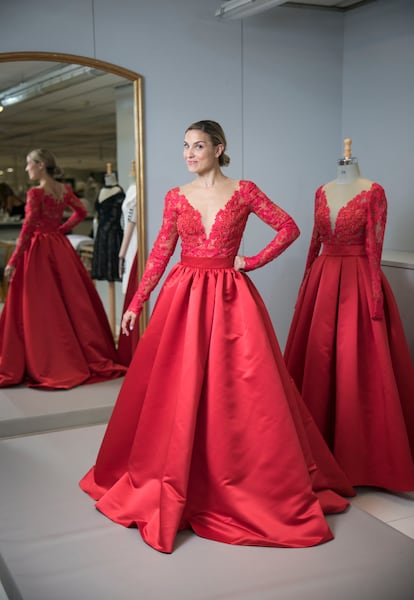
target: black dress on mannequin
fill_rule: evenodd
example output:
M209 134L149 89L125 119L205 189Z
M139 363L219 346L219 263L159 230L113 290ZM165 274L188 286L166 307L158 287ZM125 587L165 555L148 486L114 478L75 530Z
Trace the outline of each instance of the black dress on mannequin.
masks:
M121 224L122 206L125 197L125 193L121 186L117 185L115 176L111 174L105 177L105 185L100 191L95 206L98 218L98 225L94 245L94 250L92 264L92 278L98 280L117 281L121 281L119 274L119 261L118 257L123 237L123 232Z

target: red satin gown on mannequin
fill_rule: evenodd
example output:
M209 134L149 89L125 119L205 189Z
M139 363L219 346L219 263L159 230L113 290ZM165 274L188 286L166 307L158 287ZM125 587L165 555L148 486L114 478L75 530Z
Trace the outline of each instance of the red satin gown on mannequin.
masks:
M349 502L339 495L354 495L350 484L335 462L288 375L269 316L260 295L247 275L234 270L233 264L249 214L254 213L280 233L255 257L246 258L246 271L262 266L280 254L300 234L294 221L251 182L241 181L238 188L217 215L210 234L205 231L200 214L176 187L167 194L162 227L148 260L144 275L130 307L137 314L162 276L180 235L182 244L181 262L173 267L163 285L148 326L138 344L109 423L95 464L80 482L81 488L97 501L96 508L120 525L138 527L145 542L161 552L172 552L176 535L180 529L190 528L199 536L231 544L292 547L312 546L333 538L323 513L344 511Z
M333 231L330 219L330 212L323 186L317 190L315 200L315 223L303 281L299 294L285 350L285 358L288 368L316 422L338 462L354 486L362 485L382 487L402 491L414 490L414 370L395 298L380 266L387 209L386 194L380 185L373 183L370 189L357 195L340 210Z
M65 234L85 218L86 212L81 202L67 185L64 199L59 201L46 194L42 188L33 188L28 191L25 218L16 248L8 263L16 268L9 287L7 299L0 318L0 386L4 387L24 383L31 387L50 389L68 389L80 384L102 381L123 376L126 370L118 361L113 338L104 308L89 275ZM63 213L69 207L74 213L62 224Z

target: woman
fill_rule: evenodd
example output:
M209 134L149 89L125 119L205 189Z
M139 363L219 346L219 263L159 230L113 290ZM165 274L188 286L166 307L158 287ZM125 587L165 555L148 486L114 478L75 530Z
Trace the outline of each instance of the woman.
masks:
M352 495L352 489L332 458L302 404L286 370L264 301L245 272L264 265L284 251L300 233L288 214L269 200L253 182L228 179L220 169L228 164L225 136L218 122L201 121L191 125L185 133L184 158L195 180L167 192L162 226L149 257L141 283L122 321L123 332L129 335L143 306L164 272L180 236L182 244L181 260L171 271L160 292L149 325L139 341L103 441L96 464L80 482L81 488L97 500L96 508L123 526L137 525L145 542L161 552L172 552L177 531L186 527L203 537L231 544L296 547L311 546L333 538L322 511L342 512L349 503L328 488ZM255 213L279 234L254 258L236 255L249 214Z
M30 189L27 194L26 215L14 252L5 268L5 275L10 281L7 299L0 318L0 386L8 386L25 383L31 387L68 389L83 383L90 383L120 377L125 373L125 368L118 363L114 342L104 309L91 279L72 246L64 234L69 232L87 215L83 205L67 185L60 184L54 177L60 173L53 156L48 150L38 149L28 154L26 170L31 180L39 180L39 185ZM62 224L63 213L69 207L73 212L69 219Z
M356 158L338 160L337 179L319 187L315 196L315 221L305 270L285 350L287 366L298 387L305 402L336 459L354 486L374 486L396 491L414 491L414 370L395 298L381 267L381 258L387 212L387 202L384 190L379 184L361 177Z

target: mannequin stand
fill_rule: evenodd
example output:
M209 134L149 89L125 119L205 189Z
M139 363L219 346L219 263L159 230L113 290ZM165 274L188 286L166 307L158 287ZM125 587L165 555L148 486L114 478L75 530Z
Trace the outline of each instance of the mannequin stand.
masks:
M115 288L115 281L108 281L109 291L109 321L113 336L115 336L116 326L115 322L116 320L116 311Z

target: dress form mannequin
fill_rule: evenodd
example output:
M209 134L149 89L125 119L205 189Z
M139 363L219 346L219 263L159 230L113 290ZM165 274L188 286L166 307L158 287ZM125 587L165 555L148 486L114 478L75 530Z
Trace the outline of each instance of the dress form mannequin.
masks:
M351 145L353 140L347 137L344 141L344 157L338 160L337 173L336 179L324 185L324 189L330 212L330 219L332 228L334 228L339 211L344 206L357 195L363 191L370 189L373 182L365 178L361 177L357 158L352 156Z
M124 219L125 223L123 240L119 254L119 267L123 285L124 299L123 314L126 311L138 287L138 265L136 213L137 215L136 196L136 166L135 161L132 161L131 172L131 183L127 191L125 200L123 204ZM121 332L118 338L118 356L121 363L128 366L130 363L139 339L139 328L136 326L129 336L122 335Z
M124 226L123 227L124 231L122 243L119 253L119 273L122 278L122 290L125 295L132 266L137 249L136 212L136 164L134 159L131 164L130 179L130 184L127 190L125 199L122 205L122 209Z
M337 179L316 189L314 204L314 224L304 272L284 352L286 365L314 419L338 462L354 486L373 486L396 491L414 491L414 371L397 304L390 286L381 268L381 258L387 215L387 200L383 187L360 176L357 160L351 156L350 139L346 139L344 157L338 161Z
M118 183L116 175L112 170L112 163L106 163L106 173L104 177L105 185L100 190L95 207L98 214L98 225L95 240L92 268L92 279L107 280L109 288L109 320L114 336L116 328L115 323L116 318L115 301L115 281L120 281L118 269L118 255L122 240L122 229L120 219L125 194L122 188Z

